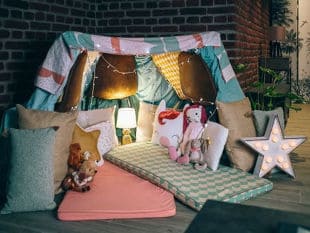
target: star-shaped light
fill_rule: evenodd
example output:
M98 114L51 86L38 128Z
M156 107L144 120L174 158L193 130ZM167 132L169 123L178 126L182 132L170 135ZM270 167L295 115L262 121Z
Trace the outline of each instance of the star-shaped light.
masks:
M271 116L267 127L264 136L260 137L242 138L241 141L246 144L259 153L254 171L254 174L263 177L270 171L274 168L277 167L291 176L295 178L295 176L290 159L289 154L291 152L306 140L306 137L302 136L298 136L284 137L284 132L280 125L278 115L276 114Z

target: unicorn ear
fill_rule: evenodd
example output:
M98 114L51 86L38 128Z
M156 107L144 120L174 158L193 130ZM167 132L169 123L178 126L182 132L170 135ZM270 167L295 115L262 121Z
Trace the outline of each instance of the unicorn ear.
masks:
M158 116L160 112L167 110L166 109L166 103L164 99L162 100L161 101L158 106L156 110L155 115Z
M183 108L183 113L186 109L187 108L191 105L187 104L185 104Z

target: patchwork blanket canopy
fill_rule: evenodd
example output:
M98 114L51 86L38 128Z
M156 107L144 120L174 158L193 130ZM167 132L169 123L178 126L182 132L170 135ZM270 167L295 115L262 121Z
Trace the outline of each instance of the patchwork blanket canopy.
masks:
M240 100L244 98L244 94L240 86L223 45L220 36L219 32L206 32L189 35L173 36L168 37L132 38L113 37L94 35L72 31L68 31L61 34L54 42L50 48L43 62L35 79L35 89L29 100L24 104L27 108L51 111L55 111L55 106L60 97L64 94L70 72L78 57L82 51L87 51L88 55L87 60L88 68L84 73L84 78L79 109L84 110L109 107L114 105L119 106L123 106L129 103L133 106L138 106L138 102L141 101L157 105L164 98L168 107L173 107L177 106L181 108L185 103L179 96L172 84L163 75L153 61L153 56L167 53L184 51L199 55L210 71L216 90L216 99L223 102L230 102ZM106 100L89 96L89 91L92 87L92 81L94 78L94 72L99 56L104 53L118 55L133 55L136 67L135 71L138 79L138 87L136 95L124 99ZM4 113L3 119L1 127L1 131L16 126L16 115L14 107ZM207 91L209 86L205 86Z
M168 81L159 79L161 75L152 61L152 55L178 51L192 51L201 56L211 71L218 94L217 98L222 101L232 101L241 99L244 97L223 45L220 38L220 34L216 32L207 32L188 35L165 37L137 38L127 38L93 35L77 32L70 31L62 33L54 42L48 52L35 81L36 91L28 103L28 107L38 109L53 110L53 106L45 103L54 103L63 92L66 85L70 70L82 50L93 51L104 53L122 55L135 55L136 69L139 85L137 95L140 100L148 102L157 103L164 97L169 104L174 105L178 98L175 94L175 92Z

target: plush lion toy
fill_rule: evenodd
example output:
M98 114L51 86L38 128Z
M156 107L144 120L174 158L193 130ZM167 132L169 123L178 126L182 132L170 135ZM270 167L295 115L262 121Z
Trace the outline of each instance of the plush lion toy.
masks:
M83 153L82 155L81 147L79 143L74 143L70 145L69 150L69 155L67 163L68 163L68 173L71 173L78 170L81 166L84 160Z
M97 171L97 165L98 167L97 161L91 160L90 157L91 156L90 152L86 151L83 154L79 143L74 143L70 145L70 151L67 163L68 163L68 170L67 174L62 183L62 187L64 191L71 190L82 192L89 191L90 189L89 184L93 179Z
M64 191L71 190L81 192L85 192L90 190L90 186L89 185L92 180L93 182L93 179L97 171L97 165L96 161L90 160L85 160L82 164L78 171L74 171L66 176L62 183L62 187Z

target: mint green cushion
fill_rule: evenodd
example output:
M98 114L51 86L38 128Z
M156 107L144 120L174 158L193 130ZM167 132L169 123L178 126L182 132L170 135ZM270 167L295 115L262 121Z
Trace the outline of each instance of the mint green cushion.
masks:
M281 126L283 130L285 126L284 121L284 114L282 106L270 111L254 110L253 113L254 123L256 131L256 136L264 136L269 120L269 119L272 115L277 114L279 118L280 126L281 124Z
M57 207L54 201L53 170L53 154L55 138L55 132L54 128L45 128L41 129L9 129L10 141L9 145L10 151L10 164L7 191L7 200L0 214L7 214L13 212L19 212L45 210L49 210Z

